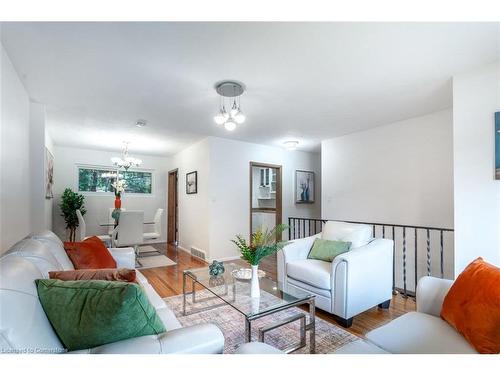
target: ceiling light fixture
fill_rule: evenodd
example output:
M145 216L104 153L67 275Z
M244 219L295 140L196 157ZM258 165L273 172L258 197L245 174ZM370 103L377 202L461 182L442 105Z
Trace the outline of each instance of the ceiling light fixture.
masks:
M287 141L283 143L285 148L290 151L294 151L296 150L299 143L298 141Z
M145 125L146 127L147 122L146 120L140 119L138 120L137 120L135 125L140 128L144 127Z
M112 157L111 160L113 164L119 168L123 168L127 170L131 167L137 167L141 165L143 160L135 158L129 156L128 151L128 146L129 142L123 142L124 144L121 157Z
M243 83L234 81L223 81L216 83L215 87L216 91L220 96L219 111L214 117L214 120L217 125L224 125L225 129L229 131L235 130L238 124L243 124L246 119L241 109L240 98L245 90L245 87ZM228 113L226 109L226 103L230 109Z

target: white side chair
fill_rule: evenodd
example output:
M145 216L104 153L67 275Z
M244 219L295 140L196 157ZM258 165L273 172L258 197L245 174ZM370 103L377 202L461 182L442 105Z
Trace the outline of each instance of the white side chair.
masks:
M120 213L119 224L114 230L112 235L114 247L126 247L130 246L134 247L136 257L136 261L140 266L140 263L137 259L139 252L139 245L143 243L143 233L144 211L139 211L131 210L129 211L124 211Z
M80 210L79 209L75 211L78 219L79 225L80 239L78 240L82 241L89 237L90 236L86 236L86 224L82 214ZM111 236L109 235L97 235L97 237L107 244L111 245Z
M144 233L144 240L149 240L161 238L162 232L162 217L164 210L160 208L156 211L154 218L154 232L150 232Z
M115 209L116 208L109 208L109 215L108 217L109 223L113 223L114 221L114 217L113 219L112 214ZM109 227L108 232L109 235L111 236L114 230L114 227ZM121 211L125 211L126 209L122 207L121 210Z

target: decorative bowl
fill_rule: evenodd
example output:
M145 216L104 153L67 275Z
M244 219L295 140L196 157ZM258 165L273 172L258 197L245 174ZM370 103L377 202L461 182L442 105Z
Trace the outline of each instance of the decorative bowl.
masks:
M252 274L252 269L248 268L242 268L237 270L233 270L231 273L233 277L239 280L247 281L251 280ZM259 278L261 278L265 276L265 272L261 270L258 270L258 274Z

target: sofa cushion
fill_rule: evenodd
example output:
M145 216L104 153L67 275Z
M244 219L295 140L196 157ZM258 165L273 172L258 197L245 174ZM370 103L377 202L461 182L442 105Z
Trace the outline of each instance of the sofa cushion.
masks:
M63 270L73 270L74 267L64 249L63 243L53 232L49 231L44 231L40 233L30 234L27 238L36 240L44 244L56 259L62 267Z
M396 354L444 354L451 353L460 354L477 353L474 349L460 334L441 318L426 314L417 312L410 312L396 319L385 325L370 332L366 336L367 339L384 350Z
M176 317L172 310L165 306L165 307L157 309L156 311L159 317L163 323L167 331L171 331L179 328L183 328L179 321Z
M330 275L331 267L331 263L319 260L309 259L300 260L292 261L286 264L286 268L288 277L292 278L321 289L331 290L331 280Z
M31 239L23 239L15 244L6 252L4 256L16 256L25 258L34 264L40 271L44 277L48 277L48 272L62 269L62 267L44 243Z
M350 242L338 241L334 241L316 238L313 244L313 246L308 255L308 259L313 259L320 260L328 262L332 262L336 256L349 251L351 244Z
M377 346L372 343L361 339L349 343L336 350L333 354L391 354Z
M481 353L488 354L500 354L500 269L478 258L467 266L454 282L444 299L440 316L465 337L465 339Z
M94 236L79 242L65 242L64 247L71 261L76 269L88 269L111 268L116 268L116 262L102 240L95 236Z
M49 279L57 279L65 281L86 280L102 280L113 281L136 282L136 271L132 269L120 268L119 269L113 268L108 269L84 269L78 270L56 271L49 272Z
M147 298L141 287L133 283L103 281L99 280L85 281L69 281L38 279L36 281L39 299L54 329L67 349L72 350L77 350L89 348L134 337L158 334L165 331L165 327Z
M30 260L19 256L5 256L0 259L0 337L0 352L7 353L50 353L55 354L65 351L64 347L55 333L39 301L34 280L44 276Z
M372 228L370 225L360 224L355 224L338 221L328 221L325 225L322 232L322 239L329 240L333 240L351 242L351 248L357 248L368 244L372 239Z

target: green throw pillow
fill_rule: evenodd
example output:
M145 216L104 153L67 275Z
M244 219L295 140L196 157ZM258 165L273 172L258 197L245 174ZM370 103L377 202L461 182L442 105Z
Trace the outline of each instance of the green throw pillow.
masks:
M314 242L313 246L309 253L308 258L320 260L328 262L332 262L335 257L341 254L349 251L351 246L351 242L337 241L327 240L316 238Z
M38 279L36 282L39 299L48 318L57 334L64 345L69 351L89 348L134 337L157 334L165 331L165 327L141 287L134 283L96 280L84 281L65 281L54 279Z

